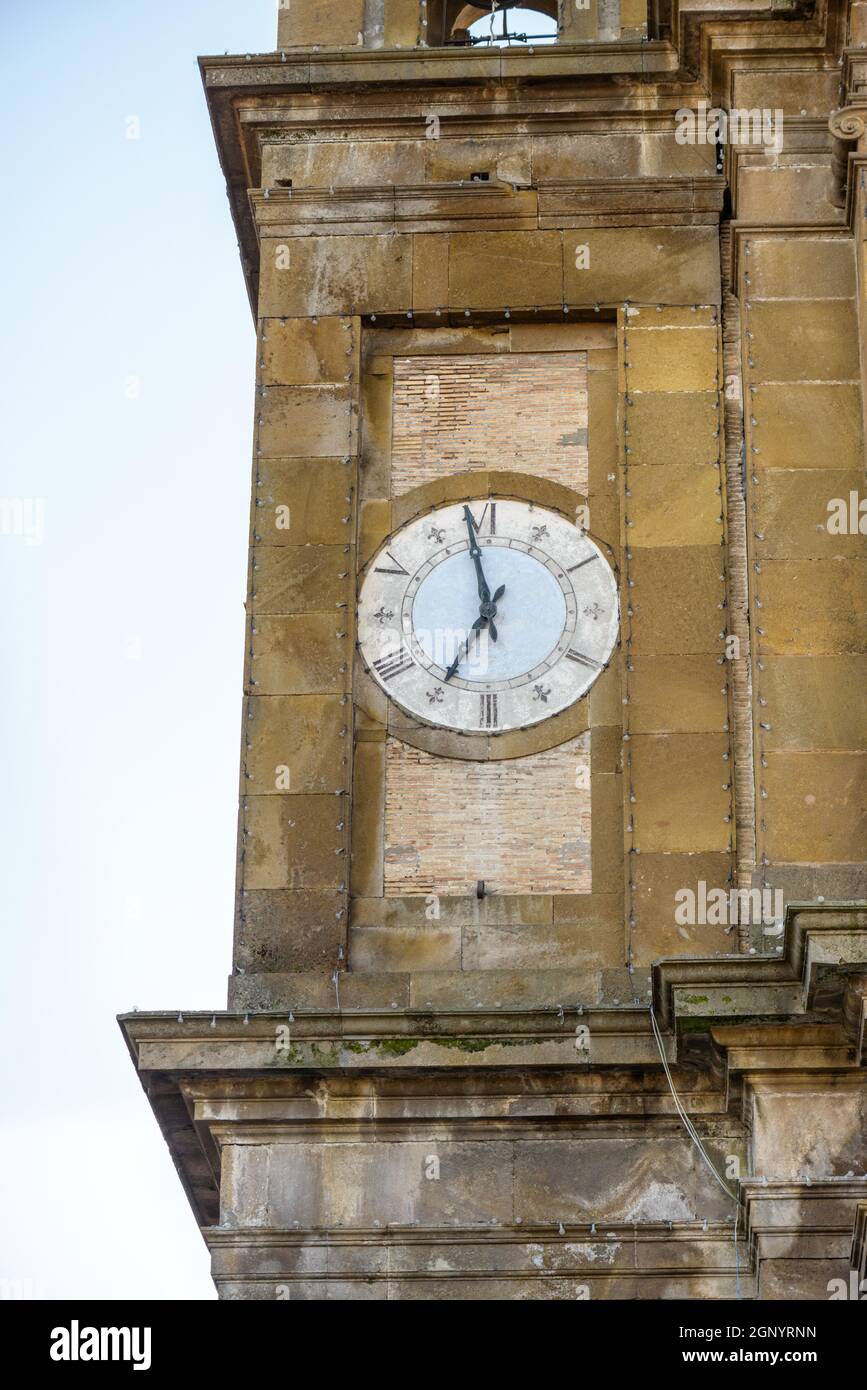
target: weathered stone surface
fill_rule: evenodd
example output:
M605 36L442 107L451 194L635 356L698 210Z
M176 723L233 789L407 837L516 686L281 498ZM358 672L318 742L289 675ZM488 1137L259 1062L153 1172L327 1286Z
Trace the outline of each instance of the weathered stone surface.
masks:
M627 329L624 368L630 392L706 392L718 386L718 343L716 329L706 327L645 329L636 327L630 323Z
M342 691L348 683L342 667L347 666L351 656L351 634L341 635L340 623L347 621L338 614L316 612L279 617L263 616L256 618L252 636L252 684L256 694L264 695L330 693Z
M329 383L344 383L357 369L359 338L357 322L350 317L310 319L265 319L260 326L260 382L265 387L277 385L314 386Z
M342 237L314 236L262 241L260 311L265 317L385 313L410 309L412 300L412 239L409 235Z
M692 465L713 465L718 458L719 442L716 433L720 427L719 397L715 391L678 393L663 390L656 392L643 391L632 396L626 412L629 445L635 462L645 466L653 464L674 467Z
M564 232L564 287L566 302L571 305L616 304L627 300L660 303L713 304L719 303L719 266L715 231L709 228L643 227L593 228ZM587 270L576 269L576 248L582 245L590 246L590 264Z
M767 794L761 805L767 829L764 839L768 856L774 861L817 862L856 862L862 859L867 835L867 750L823 752L767 752L767 767L762 770L761 783Z
M750 451L750 467L759 474L766 469L856 469L862 462L862 434L860 393L856 383L811 382L761 383L749 389L750 439L758 448L758 453Z
M630 576L634 582L630 600L634 613L632 628L636 653L651 655L712 653L722 655L725 615L721 606L724 596L721 547L704 546L692 548L657 547L636 549L630 565Z
M853 296L855 292L855 268L852 245L848 237L838 235L821 237L795 237L786 240L777 236L766 239L750 237L749 280L749 296L751 300L791 298L800 300L806 286L811 294L833 298Z
M347 387L270 387L260 393L259 410L258 444L262 457L293 458L329 457L352 454L354 446L353 392Z
M269 794L335 792L345 785L347 754L347 712L337 696L310 695L306 696L271 696L246 700L242 734L244 742L244 791L251 794Z
M628 504L633 523L629 544L634 547L683 547L719 544L721 532L721 513L720 472L708 464L702 466L632 467L629 473L630 498Z
M259 459L253 509L254 540L269 545L348 545L351 539L352 506L351 502L352 470L340 459L315 458L287 459Z
M863 470L801 469L763 469L753 491L755 526L762 539L757 549L764 559L792 557L796 559L867 556L867 508L863 517L865 534L859 533L858 526L862 518L859 509L862 494Z
M280 890L250 891L243 898L235 944L236 965L245 972L266 974L293 971L321 971L324 977L337 963L339 947L344 938L344 927L337 913L336 895Z
M728 675L727 666L719 664L719 659L709 654L697 655L637 656L629 680L630 704L630 728L636 733L720 732L728 717L726 690Z
M770 560L763 562L760 583L756 587L761 600L759 650L781 654L812 653L858 653L867 650L867 559Z
M633 814L636 828L635 841L642 853L663 852L722 851L728 849L732 829L726 819L731 809L730 792L723 787L728 783L727 766L723 756L729 750L726 734L637 735L631 741L632 780L635 796Z
M633 938L636 966L646 966L659 959L681 955L698 956L735 953L737 949L737 931L728 920L708 922L707 917L718 915L707 910L708 895L721 890L729 894L733 860L729 852L711 853L643 853L632 858L631 875L634 886L632 899L636 922Z
M349 47L358 44L364 28L364 0L343 0L338 8L327 0L291 0L291 4L278 7L278 46L283 47L308 47L323 45L331 47Z
M745 317L750 334L750 355L754 363L753 374L756 381L844 381L856 379L859 371L857 326L854 302L850 300L798 300L793 301L756 302Z
M298 613L320 610L335 612L350 605L354 596L351 575L352 557L347 555L344 546L290 545L286 546L262 545L255 548L252 593L252 606L255 613L273 615Z
M560 232L498 232L458 234L449 237L449 305L459 308L482 308L563 303L563 242Z

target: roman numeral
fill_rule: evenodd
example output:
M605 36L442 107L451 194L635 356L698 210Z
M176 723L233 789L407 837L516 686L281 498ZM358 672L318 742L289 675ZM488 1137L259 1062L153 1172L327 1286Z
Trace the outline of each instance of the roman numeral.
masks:
M566 653L566 658L595 670L602 669L599 663L573 649L569 649Z
M392 567L384 566L376 566L374 572L387 574L408 576L408 571L400 565L400 564L390 552L386 551L385 554L392 563Z
M598 558L598 557L595 553L587 558L568 568L567 572L571 573L590 563Z
M479 534L484 525L486 517L490 511L489 534L493 537L496 533L496 503L486 504L479 520L477 521L475 516L470 509L470 514L476 534Z
M494 694L482 694L480 698L480 728L498 728L498 696Z
M389 681L412 667L414 663L410 654L406 647L402 646L384 654L373 662L373 666L383 681Z

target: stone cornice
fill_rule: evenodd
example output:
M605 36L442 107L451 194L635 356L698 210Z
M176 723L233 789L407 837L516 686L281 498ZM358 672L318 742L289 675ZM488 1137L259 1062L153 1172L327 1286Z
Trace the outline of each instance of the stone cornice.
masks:
M722 208L725 188L723 179L710 176L703 178L622 178L550 181L527 188L496 182L320 188L252 190L249 196L259 238L315 235L370 235L398 229L407 232L536 229L598 225L646 225L657 220L669 225L717 225Z
M660 961L654 968L654 993L660 1024L664 1029L675 1029L688 1018L738 1018L803 1015L811 1007L816 984L836 974L842 983L847 973L862 973L867 965L867 903L789 904L786 911L783 955L688 958Z

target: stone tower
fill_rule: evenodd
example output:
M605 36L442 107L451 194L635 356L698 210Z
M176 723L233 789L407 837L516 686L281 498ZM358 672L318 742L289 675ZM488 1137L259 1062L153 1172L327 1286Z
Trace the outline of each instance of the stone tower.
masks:
M867 874L867 493L863 463L867 3L721 0L712 10L692 0L537 0L539 31L555 20L554 42L477 43L488 5L449 0L295 0L280 6L276 52L200 61L258 335L235 935L228 1008L213 1015L129 1014L120 1024L208 1246L219 1295L231 1299L603 1299L828 1297L833 1280L867 1275ZM480 610L465 651L445 636L445 602L477 567ZM565 633L545 655L554 612ZM491 665L469 669L472 639Z

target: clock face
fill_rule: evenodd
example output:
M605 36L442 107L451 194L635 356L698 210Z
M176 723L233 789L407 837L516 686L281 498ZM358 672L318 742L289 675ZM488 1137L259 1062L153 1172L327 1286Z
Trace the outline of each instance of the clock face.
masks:
M601 549L581 530L557 512L516 500L487 498L447 505L417 518L392 534L366 568L359 596L358 643L368 672L399 707L427 724L468 733L494 734L533 725L561 711L585 694L608 663L618 638L619 616L617 580Z

